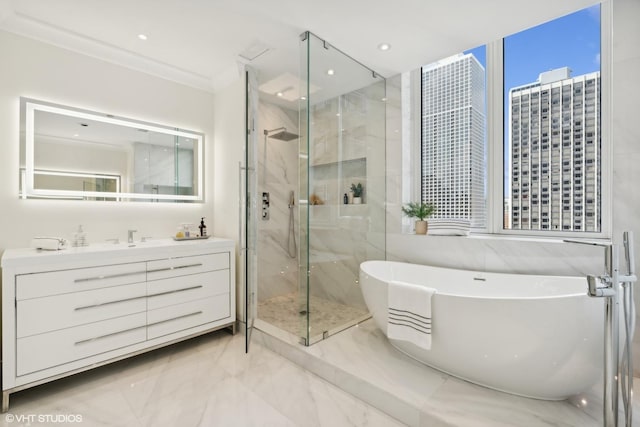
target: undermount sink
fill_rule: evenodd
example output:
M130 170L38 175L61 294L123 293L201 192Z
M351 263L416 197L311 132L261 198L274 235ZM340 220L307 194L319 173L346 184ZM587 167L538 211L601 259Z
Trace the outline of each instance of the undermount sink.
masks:
M168 245L173 241L168 239L150 239L143 241L136 241L129 243L125 241L113 242L106 242L102 243L92 244L92 246L98 246L105 249L113 248L114 249L118 249L130 247L152 247L159 246Z

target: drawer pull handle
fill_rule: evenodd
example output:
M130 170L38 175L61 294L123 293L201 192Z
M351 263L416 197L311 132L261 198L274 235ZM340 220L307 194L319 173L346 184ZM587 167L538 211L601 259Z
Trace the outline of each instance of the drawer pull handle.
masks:
M183 265L178 266L161 268L149 270L147 270L147 273L151 273L168 271L187 268L198 267L200 267L204 264L200 263Z
M185 291L203 288L203 285L196 285L198 286L193 286L185 288L162 292L147 295L149 296L147 297L153 297L165 295L172 294Z
M120 334L136 330L141 329L146 327L146 325L141 325L143 326L139 326L119 331L99 336L92 338L82 340L75 342L74 346L75 345L79 345L106 338L114 336Z
M200 311L195 312L179 316L172 318L159 321L152 323L150 323L146 326L152 326L157 325L168 322L185 318L202 314L203 313L200 309Z
M130 276L132 276L144 274L147 272L144 270L140 271L123 273L107 275L98 276L86 278L75 279L73 283L79 283L93 281L109 279Z
M113 304L135 300L146 298L146 295L141 295L143 296L139 296L123 299L113 301L109 301L101 303L78 307L75 308L74 311L78 311L90 308L94 308L108 305Z

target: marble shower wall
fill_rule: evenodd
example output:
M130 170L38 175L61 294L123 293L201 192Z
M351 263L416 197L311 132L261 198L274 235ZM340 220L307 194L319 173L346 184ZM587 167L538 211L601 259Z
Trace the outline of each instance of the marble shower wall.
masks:
M311 141L309 147L309 193L315 195L319 204L309 206L310 286L311 295L367 310L358 282L359 264L367 259L384 259L385 245L385 188L384 101L385 91L384 82L378 82L366 87L314 105L311 114ZM360 183L364 187L362 204L344 204L344 194L349 195L350 185Z
M270 216L268 220L257 218L258 280L258 300L263 301L275 296L290 294L298 290L298 252L292 243L298 244L298 148L299 140L284 141L271 138L264 138L263 131L284 127L289 132L299 135L297 110L291 110L272 104L260 101L258 109L258 118L255 131L259 134L257 151L258 163L257 177L258 183L258 197L261 197L263 192L268 192L270 199ZM294 191L295 208L293 210L294 223L290 232L290 210L288 206L291 191ZM258 200L258 208L262 201ZM289 256L289 251L295 256Z

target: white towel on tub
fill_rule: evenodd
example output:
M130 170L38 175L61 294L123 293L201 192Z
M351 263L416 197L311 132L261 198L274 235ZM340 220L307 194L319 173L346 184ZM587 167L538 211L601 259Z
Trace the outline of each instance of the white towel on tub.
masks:
M387 338L408 341L423 349L430 350L431 346L432 317L431 302L432 296L436 293L435 289L423 286L397 281L390 281L388 285L388 315Z

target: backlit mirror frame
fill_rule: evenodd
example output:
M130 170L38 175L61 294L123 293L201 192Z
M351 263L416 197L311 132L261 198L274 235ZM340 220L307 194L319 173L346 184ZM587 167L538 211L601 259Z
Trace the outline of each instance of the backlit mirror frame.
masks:
M21 144L24 151L24 176L21 180L20 198L48 198L78 200L90 200L109 199L117 201L129 200L136 201L161 201L204 202L204 134L192 131L92 111L21 97L21 121L24 126ZM141 193L84 191L66 190L38 189L34 186L35 174L39 172L35 167L35 115L37 111L48 112L87 120L91 120L138 129L166 134L174 136L194 139L194 157L195 172L196 178L195 182L196 190L194 195L188 195L153 194Z

